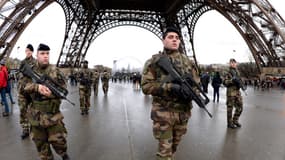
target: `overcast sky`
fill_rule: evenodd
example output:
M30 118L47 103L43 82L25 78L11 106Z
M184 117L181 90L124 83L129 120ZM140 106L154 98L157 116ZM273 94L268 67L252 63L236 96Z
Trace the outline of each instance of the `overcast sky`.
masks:
M89 62L89 67L100 64L113 68L113 61L117 59L117 67L127 67L128 64L132 67L141 67L148 58L162 49L162 44L160 39L150 32L142 28L131 26L126 26L122 27L117 27L101 34L91 45L87 53L86 58ZM241 37L236 29L221 15L215 11L210 11L201 16L196 26L194 34L195 48L198 63L204 64L219 63L227 63L229 58L235 58L239 61L249 61L250 53L244 41ZM36 49L39 43L47 43L51 48L51 63L56 64L62 46L65 29L65 19L63 11L59 5L55 3L53 3L35 18L23 33L19 39L12 52L11 56L16 57L20 59L24 59L24 50L27 44L30 43L34 45ZM271 4L274 6L281 16L285 17L285 2L280 0L270 0Z

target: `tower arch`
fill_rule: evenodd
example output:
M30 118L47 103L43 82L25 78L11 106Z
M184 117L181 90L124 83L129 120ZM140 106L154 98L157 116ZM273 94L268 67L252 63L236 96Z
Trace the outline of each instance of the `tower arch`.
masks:
M66 0L48 0L44 1L40 0L27 0L15 1L3 0L0 4L0 17L2 21L0 25L0 58L10 55L12 46L14 45L21 33L33 18L43 9L52 2L56 2L60 4L65 12L66 20L66 30L62 47L58 60L57 65L64 67L73 67L78 66L85 58L87 50L96 37L105 31L116 26L127 25L133 25L142 27L154 33L155 35L160 36L164 28L170 24L176 26L185 32L189 37L188 42L183 41L183 50L189 47L195 61L197 62L195 57L194 34L195 27L198 20L204 13L210 10L216 10L226 18L239 32L247 44L259 69L263 67L285 67L285 42L285 24L283 19L267 0L225 0L221 1L211 0L198 0L186 1L182 0L172 1L166 1L163 8L160 2L144 0L146 1L137 0L137 4L132 6L128 5L126 0L119 3L115 1L87 0L82 1ZM2 14L8 10L11 11L8 15Z

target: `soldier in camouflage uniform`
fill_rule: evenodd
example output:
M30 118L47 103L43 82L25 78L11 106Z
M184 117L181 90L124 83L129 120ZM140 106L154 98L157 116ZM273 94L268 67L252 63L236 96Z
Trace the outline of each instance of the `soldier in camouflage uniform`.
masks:
M67 131L63 122L63 116L60 110L61 99L55 96L45 85L36 83L31 79L26 76L27 82L24 87L24 93L29 94L31 97L32 101L30 106L28 112L29 121L31 125L31 135L33 140L35 144L41 160L53 160L53 155L51 149L51 145L57 154L61 156L63 160L69 160L69 156L67 154L67 143L66 141ZM31 68L40 75L48 75L52 80L56 82L61 86L66 87L65 79L62 73L55 67L49 64L49 52L50 48L44 44L40 44L38 48L37 55L37 60L36 64Z
M99 69L95 69L93 77L94 77L93 80L93 86L94 92L94 96L97 96L98 94L98 88L99 82L100 74L98 70Z
M227 124L228 128L230 128L235 129L233 128L241 127L241 125L238 120L243 110L243 105L242 98L240 90L240 83L238 79L240 75L237 69L237 63L235 59L230 59L230 66L229 71L225 76L223 83L227 88L227 94L226 92L227 98L227 102L226 100L227 108ZM232 115L233 109L235 106L235 111L233 117Z
M110 75L107 70L108 69L104 69L103 73L101 77L103 91L105 95L107 95L109 86L109 83Z
M92 73L90 69L88 69L88 61L85 60L83 63L83 67L79 72L78 74L79 78L79 83L80 83L79 87L80 105L81 114L84 115L84 114L88 114L90 106L91 87L92 83Z
M179 31L175 28L167 28L163 35L163 42L164 48L163 52L153 55L151 59L146 62L143 70L142 81L142 90L145 94L154 96L153 97L151 114L151 118L153 121L153 132L154 136L158 141L158 150L156 156L156 160L173 160L178 145L181 140L182 136L186 133L187 129L187 124L191 114L192 102L182 100L180 95L183 91L189 93L189 90L182 88L180 84L173 82L164 81L167 75L161 68L157 66L157 62L161 56L165 56L169 57L173 65L178 69L181 74L186 75L191 75L198 84L199 77L195 69L194 63L189 60L187 56L179 51L180 41L181 35ZM191 99L190 95L187 96ZM198 89L192 88L196 90Z
M30 127L27 116L27 111L28 107L31 102L31 97L27 94L24 93L24 88L22 87L26 84L24 76L20 73L19 72L18 90L18 103L20 111L20 123L22 127L22 133L21 138L24 139L28 137L30 132ZM26 58L22 61L20 66L21 66L25 63L29 64L32 68L36 62L36 61L32 55L34 50L33 46L30 44L28 44L25 50L26 56Z

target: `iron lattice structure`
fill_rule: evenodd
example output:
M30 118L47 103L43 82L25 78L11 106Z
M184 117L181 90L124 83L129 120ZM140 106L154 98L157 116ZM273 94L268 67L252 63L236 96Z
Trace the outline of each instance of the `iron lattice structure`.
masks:
M205 12L212 10L216 10L232 23L241 35L249 47L259 69L263 67L285 67L285 24L283 19L267 0L177 0L173 1L169 0L158 0L156 1L146 0L66 0L2 0L0 3L0 59L9 56L12 49L23 31L33 19L37 15L51 3L56 2L61 5L64 11L66 19L66 30L61 52L57 62L57 66L64 67L78 67L84 59L87 51L91 43L102 33L110 29L118 26L127 25L139 26L150 31L161 39L163 29L169 25L173 25L179 28L187 35L183 34L184 41L182 50L189 50L196 63L194 41L194 32L197 21Z

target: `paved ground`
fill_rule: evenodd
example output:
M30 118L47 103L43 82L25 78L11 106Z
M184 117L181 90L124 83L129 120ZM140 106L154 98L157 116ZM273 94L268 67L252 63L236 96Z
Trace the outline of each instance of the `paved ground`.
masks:
M225 89L221 89L221 98L219 103L211 103L206 106L213 115L212 119L202 110L195 106L188 127L188 131L178 149L176 156L176 160L285 160L285 97L284 91L278 89L274 89L269 91L255 91L249 87L247 96L244 96L244 111L241 118L242 128L234 130L226 128ZM65 121L68 132L68 152L73 160L154 160L157 143L152 134L150 115L151 97L143 95L140 91L133 89L131 84L116 84L110 83L110 87L108 96L104 96L101 89L97 98L92 97L92 107L89 116L81 116L79 110L79 101L77 88L70 87L69 99L76 103L76 107L71 106L68 102L64 101L62 105L62 111L65 117ZM33 142L29 139L23 141L20 139L19 110L16 103L13 107L13 115L9 117L0 117L0 160L32 160L37 159L37 154ZM212 100L212 91L210 86L210 90L208 95Z

